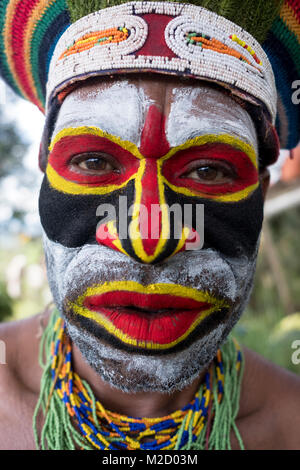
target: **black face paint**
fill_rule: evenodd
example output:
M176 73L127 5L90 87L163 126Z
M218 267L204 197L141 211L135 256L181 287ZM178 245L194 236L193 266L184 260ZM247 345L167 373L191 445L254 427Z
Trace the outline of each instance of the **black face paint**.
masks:
M255 251L262 225L263 217L263 197L260 185L251 195L241 201L226 203L213 201L206 199L185 196L177 193L169 188L165 188L166 203L170 206L178 203L182 208L182 216L184 212L184 205L204 204L204 244L203 249L211 248L219 252L224 256L233 257L244 255L251 257ZM39 201L40 216L42 225L49 239L69 248L81 247L88 243L96 245L96 234L97 226L101 221L101 217L96 216L97 207L101 204L110 204L116 209L116 226L119 227L119 207L118 200L119 196L127 196L127 214L134 201L134 185L133 180L123 189L104 196L84 195L72 195L63 193L51 188L46 175L42 184ZM171 218L171 236L165 246L164 251L153 262L158 263L163 261L174 252L179 241L174 238L174 223ZM140 262L133 249L131 239L127 238L120 241L128 255ZM196 228L195 211L193 211L193 228ZM128 226L131 221L131 217L127 216Z

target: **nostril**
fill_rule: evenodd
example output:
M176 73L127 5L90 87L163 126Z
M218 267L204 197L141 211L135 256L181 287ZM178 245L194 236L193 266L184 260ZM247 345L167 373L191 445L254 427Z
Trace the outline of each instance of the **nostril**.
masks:
M103 224L98 224L96 232L96 239L99 244L106 244L107 240L116 238L111 231L110 226L109 228L108 223L101 223Z
M120 241L116 227L115 221L110 221L107 223L99 223L97 227L96 234L96 240L99 244L124 253L127 254L124 250Z
M183 251L200 249L202 240L198 232L194 229L186 226L182 231L182 237L179 239L174 236L164 239L161 235L158 237L150 237L142 238L140 232L138 237L134 237L121 241L118 234L115 221L110 221L105 223L99 223L97 227L96 236L96 240L99 244L120 252L139 262L146 264L158 264L163 262Z

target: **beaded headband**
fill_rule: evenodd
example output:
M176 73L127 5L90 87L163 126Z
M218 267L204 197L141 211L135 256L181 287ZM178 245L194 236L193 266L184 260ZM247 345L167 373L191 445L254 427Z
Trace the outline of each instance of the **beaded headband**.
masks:
M122 0L90 0L86 2L79 0L0 0L0 74L15 91L35 104L43 111L48 110L51 99L69 84L92 76L134 72L151 72L190 77L215 82L229 89L234 94L255 105L260 104L267 112L270 125L275 123L282 148L294 148L300 140L300 107L292 97L298 97L296 87L300 74L300 0L258 0L254 5L248 1L224 0L220 2L212 0L190 0L194 5L171 2L149 2L139 1L126 3ZM278 97L276 101L275 81Z
M177 3L155 2L131 2L93 13L77 21L64 32L56 46L50 64L47 88L47 102L55 94L74 81L93 75L130 72L149 71L206 79L230 85L251 95L263 102L268 109L275 124L277 96L274 77L269 60L258 42L240 27L213 12L197 6Z

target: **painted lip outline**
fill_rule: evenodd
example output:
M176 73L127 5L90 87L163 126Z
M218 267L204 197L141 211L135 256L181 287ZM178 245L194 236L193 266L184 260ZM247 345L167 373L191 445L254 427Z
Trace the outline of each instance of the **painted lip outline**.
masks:
M104 307L126 307L134 309L141 309L146 311L169 310L192 310L210 306L209 302L200 302L194 299L166 294L148 293L121 291L114 291L101 294L89 296L86 297L83 303L86 308L97 311Z
M129 346L153 350L166 350L174 347L183 341L211 314L230 306L225 299L218 299L205 292L193 288L172 284L161 283L157 284L143 285L133 281L115 281L91 287L73 302L69 302L69 306L75 313L94 321L108 333Z

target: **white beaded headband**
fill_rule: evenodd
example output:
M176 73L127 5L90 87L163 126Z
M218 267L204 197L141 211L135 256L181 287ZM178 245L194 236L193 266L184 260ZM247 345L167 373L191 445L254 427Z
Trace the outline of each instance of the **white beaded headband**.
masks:
M247 32L227 19L201 7L187 4L159 2L132 2L109 8L87 15L70 26L60 38L55 48L50 64L47 87L47 105L50 98L72 83L94 75L147 71L186 76L216 82L251 95L264 103L269 111L274 125L276 116L277 96L274 77L271 65L260 44Z

